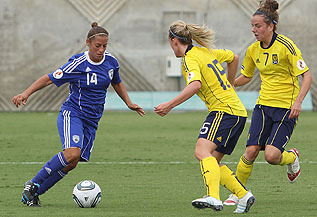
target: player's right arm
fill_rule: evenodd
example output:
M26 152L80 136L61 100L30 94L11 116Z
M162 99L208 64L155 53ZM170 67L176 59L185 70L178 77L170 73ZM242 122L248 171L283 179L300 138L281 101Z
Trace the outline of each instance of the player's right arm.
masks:
M247 49L246 54L243 63L241 67L241 75L237 78L235 79L234 84L235 87L242 86L250 82L251 81L255 71L255 64L251 56L251 53L252 45Z
M52 82L47 74L45 75L44 75L36 81L29 87L23 92L17 95L12 98L12 102L18 107L21 103L25 106L28 99L30 95L31 95L35 92L51 84L52 84Z

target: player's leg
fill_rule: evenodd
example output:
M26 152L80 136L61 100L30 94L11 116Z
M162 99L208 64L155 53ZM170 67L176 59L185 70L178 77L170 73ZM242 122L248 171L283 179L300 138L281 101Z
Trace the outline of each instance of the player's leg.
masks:
M192 201L192 205L196 208L202 209L207 208L211 208L216 211L221 211L223 208L222 201L220 201L219 192L220 173L220 169L216 158L211 155L216 150L217 146L211 139L218 129L223 116L223 112L211 112L207 117L200 131L198 140L196 144L195 153L196 158L200 161L201 171L207 189L207 193L206 197L197 199Z
M251 174L253 167L254 162L258 155L261 149L261 146L257 145L249 145L251 146L247 146L245 152L241 157L238 163L237 168L236 174L239 179L243 185L246 185L246 183Z
M200 160L201 171L207 190L207 194L204 198L200 198L192 201L192 205L196 208L202 209L207 208L211 208L216 211L221 211L223 208L222 202L220 201L219 192L220 172L218 163L215 157L210 154L218 147L214 143L210 141L203 138L199 138L196 145L195 151L195 155L198 160Z
M72 117L69 112L65 111L59 114L57 123L59 132L63 146L64 151L57 154L48 161L36 175L32 180L26 182L22 197L22 203L28 204L32 202L34 196L38 195L38 191L43 183L46 182L40 192L45 192L47 187L51 187L64 176L59 177L56 173L66 167L80 157L80 149L82 138L80 135L82 135L82 126L80 118ZM55 177L51 178L52 174ZM68 173L64 173L65 176Z
M241 117L229 115L226 115L222 123L221 131L218 132L217 138L221 135L223 142L218 141L218 148L211 154L218 159L217 155L218 156L222 156L226 154L230 155L233 151L245 126L246 119L245 117ZM237 213L241 213L248 212L250 208L253 204L255 202L255 198L250 190L249 192L236 176L229 167L220 163L220 184L229 190L235 195L237 196L237 200L238 208L234 211Z
M265 146L265 142L262 142L269 136L268 127L270 123L268 118L265 118L265 114L262 108L257 104L254 109L252 114L251 125L249 130L247 143L245 152L240 158L237 166L236 173L237 179L245 186L247 181L251 174L253 168L253 164L261 149L260 142ZM224 201L224 205L237 205L239 200L238 195L232 194Z
M285 150L285 146L286 146L289 140L296 125L297 119L288 119L289 114L290 110L279 108L271 108L275 111L273 116L275 123L272 128L271 134L268 140L268 144L265 150L265 157L268 163L275 165L280 165L282 166L287 165L287 176L288 180L292 183L296 181L300 174L299 155L297 149L291 149L288 151Z

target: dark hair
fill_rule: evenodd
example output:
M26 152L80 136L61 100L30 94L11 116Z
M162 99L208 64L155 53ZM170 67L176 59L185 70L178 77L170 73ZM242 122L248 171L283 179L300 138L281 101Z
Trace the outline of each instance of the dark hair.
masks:
M87 35L87 39L91 40L89 41L93 40L96 35L105 36L109 37L108 36L109 34L107 30L102 27L98 26L98 23L97 22L93 22L91 25L92 28L90 30Z
M276 31L277 27L277 24L279 20L279 16L277 11L279 6L279 3L275 0L261 0L260 2L260 6L257 10L253 15L262 15L266 18L264 18L264 22L268 25L271 23L273 23L274 27L273 31Z

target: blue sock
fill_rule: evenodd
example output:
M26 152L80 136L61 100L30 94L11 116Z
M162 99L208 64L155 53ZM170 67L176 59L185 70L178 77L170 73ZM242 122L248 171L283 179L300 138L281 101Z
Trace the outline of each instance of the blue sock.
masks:
M40 186L40 187L37 192L38 195L42 195L43 194L65 176L69 173L66 173L61 170L60 170L56 172L52 172L49 178L44 181Z
M52 157L51 160L46 163L43 167L31 181L34 183L41 185L45 180L49 178L49 177L52 172L56 172L62 169L68 165L68 162L66 161L64 156L62 152L61 152Z

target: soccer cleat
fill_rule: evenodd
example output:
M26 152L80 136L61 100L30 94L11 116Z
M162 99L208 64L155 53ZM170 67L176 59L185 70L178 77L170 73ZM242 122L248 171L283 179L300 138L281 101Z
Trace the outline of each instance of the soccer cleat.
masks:
M229 206L233 205L237 205L238 203L238 197L236 195L232 194L230 194L227 200L224 201L223 204Z
M287 174L289 182L293 183L297 180L299 176L301 171L300 171L299 154L297 150L298 149L293 148L288 151L294 153L296 158L295 160L292 164L288 164L287 167Z
M223 210L223 206L222 201L219 200L213 197L209 196L205 196L205 197L197 199L192 201L192 205L196 208L201 209L210 208L214 210L215 211L219 211Z
M29 205L31 203L35 196L35 194L37 191L39 187L39 185L30 181L27 181L24 186L24 188L22 196L22 202L25 204Z
M251 192L250 189L249 191L245 196L238 200L238 204L236 210L235 209L234 213L247 213L251 207L254 203L255 202L255 198Z
M39 197L38 196L34 196L33 200L30 200L32 201L28 203L28 206L33 207L41 207Z

